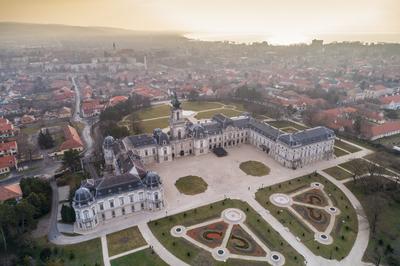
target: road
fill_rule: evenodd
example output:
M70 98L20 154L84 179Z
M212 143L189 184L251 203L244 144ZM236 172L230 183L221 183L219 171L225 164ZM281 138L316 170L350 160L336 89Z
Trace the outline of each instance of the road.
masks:
M93 140L91 136L91 128L92 126L96 121L92 119L91 120L82 118L81 115L81 95L79 87L75 79L75 77L71 77L74 88L75 94L75 107L74 114L71 121L83 123L84 124L84 128L82 132L82 137L85 144L85 149L84 156L85 158L89 158L92 154L94 145Z

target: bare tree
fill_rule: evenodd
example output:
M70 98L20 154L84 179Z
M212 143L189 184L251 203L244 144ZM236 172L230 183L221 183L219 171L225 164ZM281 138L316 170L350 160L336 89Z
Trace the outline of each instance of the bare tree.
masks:
M376 232L376 228L377 224L380 220L380 215L381 215L385 205L386 205L387 201L385 197L379 193L374 193L372 194L366 198L367 204L365 204L366 211L369 215L370 217L369 221L370 221L371 232L373 236L374 236Z

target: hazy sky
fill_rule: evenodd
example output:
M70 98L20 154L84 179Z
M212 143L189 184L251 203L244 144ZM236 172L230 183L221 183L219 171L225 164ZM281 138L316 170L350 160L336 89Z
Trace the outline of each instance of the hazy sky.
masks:
M88 26L104 26L119 27L140 30L172 30L202 32L221 32L255 34L294 34L347 33L391 33L400 31L400 0L251 0L0 0L0 21L10 21L66 24Z

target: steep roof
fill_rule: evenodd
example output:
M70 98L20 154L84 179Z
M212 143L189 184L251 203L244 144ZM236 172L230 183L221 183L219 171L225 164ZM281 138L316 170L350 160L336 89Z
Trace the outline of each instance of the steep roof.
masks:
M10 199L14 199L22 196L22 192L20 187L19 184L11 184L13 185L4 186L0 186L0 202Z
M65 141L60 145L59 150L62 151L72 149L81 148L84 146L82 141L80 137L75 128L72 127L68 125L64 128L64 133Z
M281 135L278 137L278 141L280 141L284 143L289 146L302 146L312 144L318 142L325 141L331 139L335 137L335 135L333 131L325 127L317 127L309 129L308 129L298 132L291 134L285 134Z

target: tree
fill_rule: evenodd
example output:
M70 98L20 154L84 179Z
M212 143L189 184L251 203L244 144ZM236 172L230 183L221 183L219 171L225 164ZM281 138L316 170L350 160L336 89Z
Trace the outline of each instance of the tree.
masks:
M49 149L54 147L54 140L48 130L47 128L44 134L42 130L41 130L38 137L38 142L39 146L43 149Z
M138 113L132 113L130 117L131 132L133 132L133 134L139 134L143 133L144 130L143 129L140 118L139 117L137 114Z
M79 151L70 149L72 150L65 151L63 157L62 161L63 165L69 168L70 168L71 171L74 172L81 168L81 164L80 162L81 156L79 152Z
M191 90L188 96L189 101L196 101L198 99L199 95L197 91L195 90Z
M63 222L68 223L74 223L75 221L75 213L73 208L64 204L63 203L61 210L61 217Z
M36 224L34 220L35 211L35 207L30 204L24 199L20 201L20 203L15 206L16 217L18 225L18 230L20 233L24 233L28 229L34 228Z
M374 193L366 197L367 204L363 206L366 207L366 213L367 211L369 218L370 216L369 223L370 221L371 231L372 235L375 235L376 231L377 223L379 222L380 216L383 210L384 210L384 206L388 203L385 197L379 193Z

